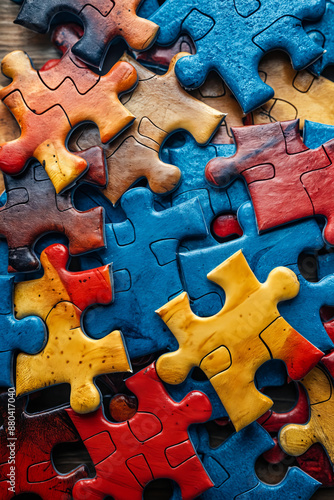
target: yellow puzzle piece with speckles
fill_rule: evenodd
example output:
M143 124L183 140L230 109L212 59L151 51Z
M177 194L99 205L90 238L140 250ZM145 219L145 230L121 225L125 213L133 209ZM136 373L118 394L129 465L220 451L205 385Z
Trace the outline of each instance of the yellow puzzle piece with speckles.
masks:
M254 381L255 372L265 361L275 358L285 361L291 379L301 379L321 358L322 353L297 332L278 314L277 302L295 297L299 290L299 284L295 274L287 268L279 267L271 271L265 283L260 283L254 275L240 250L211 272L207 278L224 288L226 296L225 304L221 311L212 317L198 317L192 312L187 294L182 293L157 311L178 341L180 347L177 351L162 355L157 362L157 372L165 383L180 384L194 366L199 366L209 378L237 431L256 420L272 406L272 400L257 390Z
M334 464L334 430L333 426L334 404L333 383L329 375L324 368L317 366L302 380L308 394L310 405L310 418L307 424L288 424L281 429L279 436L280 445L287 454L294 456L299 456L303 454L315 443L321 443L326 450L330 459Z
M73 410L79 413L87 413L96 410L100 403L100 394L93 380L96 376L107 373L122 372L130 372L131 368L123 341L121 332L114 331L100 340L93 340L85 335L80 326L80 310L70 302L59 302L51 311L46 320L49 332L48 342L43 350L36 355L19 354L17 359L16 374L16 391L18 396L52 385L62 383L69 383L71 387L70 403Z

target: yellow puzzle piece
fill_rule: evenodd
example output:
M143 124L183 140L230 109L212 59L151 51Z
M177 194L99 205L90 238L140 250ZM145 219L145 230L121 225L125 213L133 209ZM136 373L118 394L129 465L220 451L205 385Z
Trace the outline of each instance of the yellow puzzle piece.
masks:
M163 381L170 384L180 384L194 366L199 366L209 378L237 431L256 420L272 406L272 400L257 390L254 381L255 372L267 359L276 358L285 361L290 377L294 379L300 379L320 360L322 353L297 332L278 314L277 302L295 297L299 290L299 284L295 274L287 268L279 267L272 270L265 283L260 283L254 275L240 250L208 274L208 278L223 288L226 294L226 302L221 311L212 317L198 317L192 312L187 294L182 293L157 311L178 341L180 347L177 351L162 355L157 362L157 372Z
M321 443L326 450L330 459L334 464L334 429L333 425L334 405L333 382L330 376L323 367L317 366L302 380L308 394L310 405L310 418L307 424L288 424L281 429L279 436L280 445L287 454L294 456L299 456L303 454L315 443Z
M71 387L70 403L73 410L79 413L87 413L96 410L100 403L100 394L93 380L96 376L107 373L122 372L131 372L131 368L124 345L121 332L114 331L100 340L94 340L87 337L83 332L80 326L80 310L70 302L60 302L52 310L48 316L46 322L49 332L48 342L44 349L36 355L19 354L17 358L16 375L16 392L18 396L52 385L62 383L69 383Z

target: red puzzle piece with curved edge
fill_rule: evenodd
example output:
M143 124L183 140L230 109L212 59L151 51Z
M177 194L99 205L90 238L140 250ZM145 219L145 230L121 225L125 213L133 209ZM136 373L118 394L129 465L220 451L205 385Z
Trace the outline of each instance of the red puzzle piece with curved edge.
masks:
M211 184L221 187L226 187L237 176L242 175L246 182L254 205L259 232L302 218L317 215L322 215L327 218L327 224L324 230L324 238L329 244L334 245L334 203L328 193L329 186L334 184L334 139L313 150L308 149L302 141L299 131L299 120L288 122L276 123L235 128L233 130L237 151L234 156L227 158L216 158L211 160L206 167L206 178Z
M220 215L215 218L212 224L212 231L215 236L220 239L224 239L233 236L242 236L243 232L241 227L238 221L236 214L223 214L225 215Z
M71 409L67 411L88 450L95 465L96 473L95 478L77 482L73 491L73 499L78 500L85 498L92 500L102 500L109 494L116 500L141 500L144 488L150 481L159 478L170 478L179 484L183 500L189 500L196 497L214 485L205 471L190 441L187 430L190 424L204 422L210 418L212 407L206 395L197 391L190 392L181 402L173 401L157 375L154 363L126 380L126 386L138 397L138 409L135 415L127 421L120 423L113 423L106 420L101 409L93 413L85 415L77 415Z
M88 476L88 471L83 465L68 473L62 475L55 469L52 459L52 450L59 443L75 443L80 441L80 437L73 426L64 409L49 410L34 414L27 413L25 409L28 398L19 398L9 407L7 393L3 393L0 398L0 410L5 424L0 431L0 494L1 500L9 500L22 493L27 493L39 495L44 500L50 499L55 500L72 500L71 492L74 485L78 480ZM9 490L10 485L9 480L10 467L9 458L11 450L15 455L15 492ZM12 414L15 407L15 432L9 424L8 416Z
M64 31L57 31L63 50L63 57L58 63L52 62L39 72L32 67L29 57L23 51L15 51L7 55L2 62L2 72L13 80L9 85L0 90L0 97L16 118L21 128L21 136L13 141L2 144L0 151L0 168L6 173L14 175L20 172L30 158L34 157L42 163L58 193L69 186L84 173L88 162L66 149L67 137L72 128L82 122L92 121L98 126L102 142L107 143L116 136L133 121L134 117L120 102L118 96L134 88L137 81L137 71L127 62L117 62L106 75L98 76L72 55L70 47L73 42L71 38L64 40L70 34L64 27Z

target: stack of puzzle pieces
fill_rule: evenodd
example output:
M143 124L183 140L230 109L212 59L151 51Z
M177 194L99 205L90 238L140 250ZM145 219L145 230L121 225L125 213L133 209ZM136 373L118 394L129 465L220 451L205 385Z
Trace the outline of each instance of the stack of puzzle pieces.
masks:
M334 488L334 202L330 197L334 180L334 82L324 76L334 63L334 0L19 0L17 23L38 33L48 33L61 58L47 61L38 71L24 51L13 51L2 59L2 72L10 82L0 89L0 167L4 181L0 202L0 413L0 500L38 498L45 500L136 500L168 497L152 496L152 485L167 479L172 500L280 500L311 499L319 487ZM80 452L75 466L64 472L58 468L54 455L61 445ZM258 462L285 472L279 480L268 483L257 471ZM295 400L282 412L270 396L292 390ZM218 446L212 447L212 430L222 435Z

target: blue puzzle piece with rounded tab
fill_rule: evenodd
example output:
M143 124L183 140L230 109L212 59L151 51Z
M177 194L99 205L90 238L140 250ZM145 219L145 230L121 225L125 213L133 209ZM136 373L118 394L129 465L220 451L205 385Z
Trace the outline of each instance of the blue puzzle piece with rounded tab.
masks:
M334 16L334 4L333 0L326 0L326 8L325 13L318 21L310 23L308 22L305 23L305 30L312 40L317 43L326 51L321 58L311 65L309 69L314 73L319 76L326 67L334 64L334 34L333 30Z
M225 297L224 291L217 285L206 278L208 273L237 251L242 250L252 269L258 279L263 282L271 270L278 266L292 266L297 265L299 254L306 250L316 250L324 246L320 229L315 219L304 220L290 224L260 235L258 234L253 206L250 202L246 202L238 209L238 221L243 230L243 236L231 241L204 249L187 252L180 252L179 256L184 286L193 302L191 307L196 314L202 316L212 316L223 308ZM331 283L323 283L323 287L319 286L319 293L315 301L309 300L310 284L305 279L301 279L301 288L297 297L291 301L291 305L288 309L289 315L285 314L287 307L285 302L279 303L279 311L286 320L309 341L320 349L326 351L334 347L321 323L319 310L325 297L334 296ZM307 303L307 307L302 306ZM302 310L298 308L297 303Z
M208 434L204 426L197 426L198 440L197 451L210 477L215 486L200 496L204 500L219 500L223 499L234 500L290 500L294 499L303 500L309 500L321 484L297 467L290 468L284 478L280 483L273 485L266 484L259 479L255 472L255 464L260 455L274 447L275 443L267 432L258 423L254 422L237 433L233 434L218 447L214 449L210 447Z
M130 357L136 357L163 350L169 347L173 349L177 346L176 339L154 311L183 290L178 268L177 253L180 241L186 238L203 237L207 236L207 230L198 198L190 200L178 206L159 212L154 209L153 193L145 188L135 188L128 191L121 197L121 206L128 218L125 222L106 225L106 236L107 248L94 254L100 263L112 263L114 282L114 303L108 306L96 306L86 312L84 319L85 332L94 338L101 338L116 329L120 329L126 339ZM82 258L83 265L89 268L96 263L88 255Z
M209 72L214 70L222 77L237 99L246 114L263 104L274 96L274 90L262 81L258 72L258 64L266 52L276 49L284 50L289 53L295 70L300 70L317 60L324 50L307 35L302 26L302 19L316 20L321 17L325 10L325 0L282 0L278 2L274 0L210 0L166 0L159 10L152 15L150 19L161 27L156 42L161 45L168 45L173 43L181 33L187 33L192 37L197 49L196 54L183 57L176 64L175 72L181 84L188 89L198 88L203 84Z

